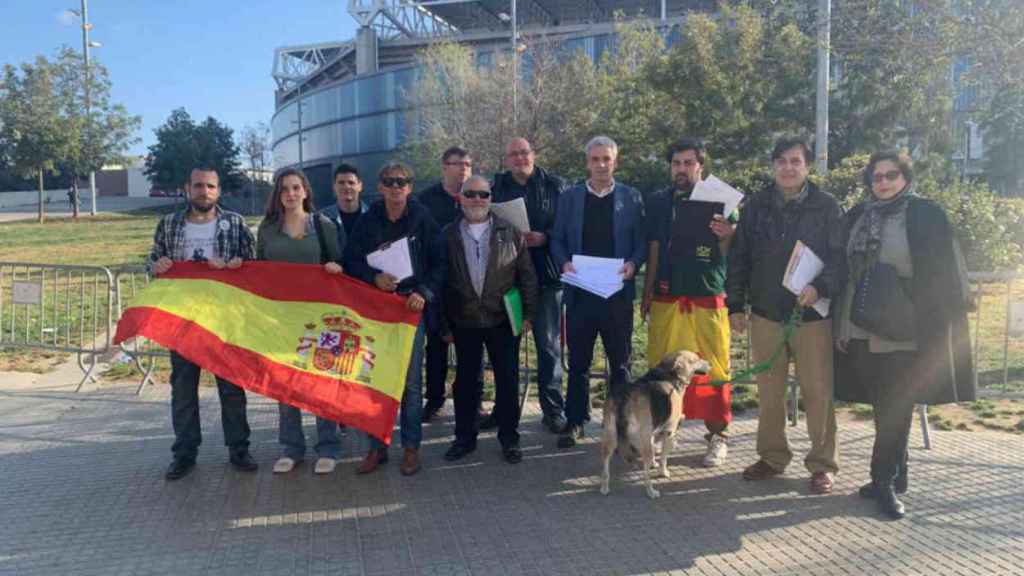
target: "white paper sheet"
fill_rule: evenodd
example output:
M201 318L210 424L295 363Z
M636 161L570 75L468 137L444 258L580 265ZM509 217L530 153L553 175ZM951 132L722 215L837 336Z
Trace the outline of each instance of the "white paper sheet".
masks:
M529 220L524 198L518 198L507 202L495 203L491 205L492 212L499 217L510 222L522 233L530 232Z
M367 255L367 263L374 268L390 274L400 281L413 275L407 237L403 237L374 252Z
M783 280L784 287L794 294L799 295L821 272L824 268L824 262L809 248L798 239L787 265ZM827 317L829 312L830 300L826 298L820 298L811 306L823 317Z
M562 281L568 284L582 289L602 297L606 299L623 288L623 280L620 272L624 264L624 259L603 258L579 255L573 255L572 262L576 272L562 273Z
M690 198L692 200L714 202L720 202L724 204L723 215L727 219L737 208L745 195L723 181L712 175L696 184Z

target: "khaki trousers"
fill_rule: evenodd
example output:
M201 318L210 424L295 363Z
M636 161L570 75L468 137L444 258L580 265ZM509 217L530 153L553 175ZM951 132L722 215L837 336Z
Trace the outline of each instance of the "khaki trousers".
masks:
M806 415L807 432L811 442L811 450L804 459L805 465L810 472L838 472L837 428L833 402L833 347L831 319L803 323L794 333L788 345L769 371L757 375L760 409L757 438L757 451L760 458L780 472L787 467L793 457L786 435L787 415L786 400L788 366L790 358L795 360L800 392ZM783 324L752 314L751 333L754 360L758 363L768 361L783 337Z

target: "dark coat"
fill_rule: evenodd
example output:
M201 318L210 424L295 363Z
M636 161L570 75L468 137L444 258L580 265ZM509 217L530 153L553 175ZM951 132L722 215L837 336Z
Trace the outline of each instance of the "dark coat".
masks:
M428 211L439 227L443 229L460 217L462 213L460 204L458 199L451 196L443 187L443 182L438 182L418 193L415 197Z
M357 223L349 238L343 254L343 266L346 274L373 285L375 277L380 271L367 263L367 255L381 248L385 244L407 236L413 272L413 276L401 281L395 292L399 294L419 293L426 301L427 305L424 312L427 330L436 329L440 315L440 297L447 271L447 254L440 229L427 210L414 199L408 198L406 211L398 221L392 223L387 217L384 199L375 201Z
M726 282L727 304L730 314L743 312L748 303L754 314L775 322L786 322L796 304L797 297L781 284L796 241L800 240L824 262L825 268L812 283L821 298L832 298L841 288L837 271L843 248L841 234L842 209L834 197L808 181L806 197L782 205L779 191L773 185L755 195L743 206L740 221L728 255L728 269ZM811 306L803 314L804 322L823 319Z
M612 192L614 199L613 229L609 232L614 235L615 257L634 263L635 275L624 283L625 298L632 302L635 297L635 279L647 257L646 231L644 227L645 215L642 197L636 189L621 183L616 183ZM581 182L564 191L560 197L554 229L549 239L550 252L558 270L562 270L566 262L570 262L573 255L581 254L583 249L584 210L588 191L586 182ZM565 291L564 300L566 306L570 306L577 288L572 288Z
M478 295L472 286L461 231L461 218L444 228L444 235L449 256L449 269L444 291L443 302L445 317L451 326L462 328L487 328L497 326L508 321L503 296L514 287L519 288L522 301L523 319L532 321L537 307L538 291L537 279L522 235L507 221L494 217L489 242L489 253L482 294Z
M912 387L914 403L933 405L974 400L976 396L976 380L973 368L967 313L970 306L970 293L963 273L963 262L953 230L943 209L933 201L912 196L907 207L906 218L907 233L913 273L910 292L915 318L915 336L918 348L911 366L909 381L902 384ZM858 381L849 365L850 357L837 350L835 354L835 397L839 400L870 403L866 386ZM851 230L865 209L862 203L846 213L843 224L844 248L848 242ZM846 279L846 258L843 258L842 278Z
M495 174L492 187L495 203L524 198L531 230L544 233L549 239L548 245L529 248L540 286L556 286L560 284L560 271L555 264L550 252L550 240L556 218L559 198L565 186L563 179L535 166L533 173L524 186L519 185L510 172Z

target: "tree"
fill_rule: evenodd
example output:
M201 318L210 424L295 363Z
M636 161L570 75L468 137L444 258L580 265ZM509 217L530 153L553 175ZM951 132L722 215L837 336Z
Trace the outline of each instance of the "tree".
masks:
M140 141L135 135L141 123L141 117L129 114L123 105L112 103L110 99L111 82L106 68L94 61L90 62L89 87L89 111L86 110L86 77L82 55L64 46L53 66L57 77L57 93L60 101L62 123L69 141L64 155L59 162L62 171L69 177L71 186L77 188L78 178L86 174L101 170L105 165L122 161L124 155L132 145ZM75 218L79 214L76 202L73 208Z
M41 223L45 220L44 201L44 174L57 172L58 159L63 158L71 142L62 124L60 106L55 87L56 80L53 67L44 57L39 56L34 64L23 63L19 68L9 65L5 65L0 94L0 138L7 160L15 172L26 178L33 176L37 178L39 191L38 218Z
M1024 151L1024 6L1014 0L973 0L965 2L960 23L962 42L960 46L964 62L969 65L963 79L966 88L979 95L975 117L983 130L986 150L986 173L994 187L1005 192L1024 190L1024 162L1020 159Z
M240 137L240 149L249 161L251 173L248 178L250 190L251 207L252 213L256 212L257 185L266 169L270 152L270 136L271 132L269 126L263 122L259 122L255 125L243 127Z
M167 190L175 190L186 185L191 169L199 165L207 165L216 169L219 175L221 188L225 190L237 190L241 181L238 143L234 142L233 130L210 116L201 124L196 124L191 117L182 107L173 111L167 121L155 130L157 142L149 147L145 172L156 187Z

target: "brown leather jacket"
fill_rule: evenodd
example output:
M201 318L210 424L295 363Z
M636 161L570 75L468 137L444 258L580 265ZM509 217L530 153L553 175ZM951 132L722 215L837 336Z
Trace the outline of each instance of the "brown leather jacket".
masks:
M525 243L525 238L508 222L492 215L492 228L490 236L490 249L482 294L478 296L471 283L460 229L462 218L458 218L444 229L444 236L449 258L448 272L443 295L443 307L447 328L484 328L497 326L508 320L503 298L504 294L513 287L518 287L521 294L524 320L532 320L535 313L538 299L538 285L535 270Z

